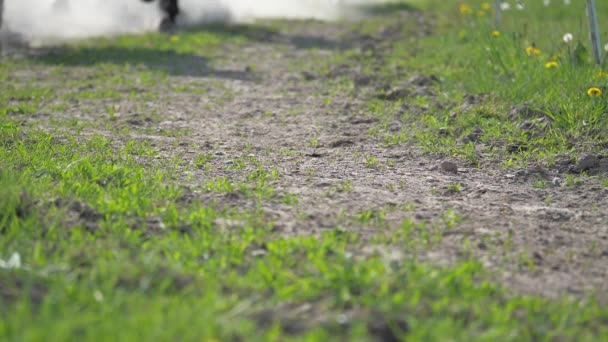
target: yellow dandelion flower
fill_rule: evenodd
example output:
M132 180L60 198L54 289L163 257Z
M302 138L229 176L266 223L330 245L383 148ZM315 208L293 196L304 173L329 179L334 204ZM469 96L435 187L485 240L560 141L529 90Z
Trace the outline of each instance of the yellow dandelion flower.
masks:
M480 17L481 17L485 16L486 12L484 10L480 10L477 12L477 16Z
M176 35L172 35L170 38L170 41L173 43L177 43L180 39L180 37Z
M596 87L590 87L587 91L588 96L596 97L601 95L602 93L601 89Z
M481 7L482 9L487 11L491 9L491 7L489 3L487 2L483 2L481 5Z
M526 51L527 55L531 55L538 56L541 54L541 51L538 49L532 46L528 46L530 47L527 47L525 51Z
M468 15L472 14L472 9L469 5L465 4L460 4L459 9L459 10L461 14Z
M557 68L559 65L557 61L550 61L545 64L545 68Z
M608 77L608 73L607 73L603 71L599 71L596 77L599 78Z
M491 32L491 36L495 38L497 38L502 34L497 30L495 30Z

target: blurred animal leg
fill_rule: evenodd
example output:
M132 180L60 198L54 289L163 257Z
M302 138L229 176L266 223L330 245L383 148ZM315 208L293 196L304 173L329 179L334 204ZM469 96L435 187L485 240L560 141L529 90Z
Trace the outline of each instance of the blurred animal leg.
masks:
M178 0L159 0L160 2L159 4L161 9L165 14L165 16L161 22L159 30L163 31L170 31L175 27L177 15L179 14Z

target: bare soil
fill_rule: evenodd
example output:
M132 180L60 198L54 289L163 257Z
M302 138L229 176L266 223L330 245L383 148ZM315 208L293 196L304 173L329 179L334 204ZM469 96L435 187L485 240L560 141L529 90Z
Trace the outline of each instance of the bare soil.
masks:
M392 39L401 39L404 33L393 34L389 28L371 37L348 32L356 24L299 22L282 32L256 31L250 44L220 46L212 63L192 57L177 56L174 65L146 65L146 67L168 71L168 82L150 90L160 95L154 101L107 100L67 103L67 108L60 112L49 111L36 118L42 125L51 118L94 122L107 119L106 106L115 107L114 130L99 126L84 128L84 134L102 134L123 142L129 139L147 140L166 157L181 156L184 161L181 182L186 190L185 201L198 201L223 207L260 208L279 233L287 235L317 234L330 229L356 229L363 233L387 227L355 223L351 218L364 211L385 211L388 229L396 229L406 218L418 222L441 222L451 208L462 218L452 227L444 230L440 242L416 252L421 259L447 265L462 258L474 258L482 261L500 281L515 292L553 297L569 294L580 295L594 291L605 301L608 293L608 189L591 177L576 185L566 185L566 174L592 168L602 173L607 162L598 156L587 165L576 165L566 159L552 167L537 165L524 169L503 169L481 156L481 167L472 167L465 161L423 154L414 142L388 147L369 131L377 126L379 119L367 113L367 102L384 86L381 81L363 73L358 65L334 65L330 71L317 70L309 61L311 56L331 58L347 47L366 48L379 56ZM239 158L254 158L269 170L277 168L280 176L271 182L277 193L297 195L298 204L261 200L237 194L224 195L205 191L206 184L215 177L226 176L232 182L244 181L255 168L250 162L241 169L233 167ZM382 253L394 258L404 258L411 252L399 246L386 246L385 250L361 250L352 252L363 257L370 253ZM355 91L336 90L328 86L329 81L345 75L353 77ZM196 155L211 154L210 168L192 168ZM42 69L33 71L38 82L53 85L53 76ZM65 68L74 77L87 77L87 64ZM430 31L417 13L406 13L402 20L421 20L419 35ZM173 91L179 86L205 89L201 92ZM388 128L397 131L408 124L396 120ZM406 95L395 89L384 92L387 98ZM533 185L539 179L545 179L547 186L541 189ZM241 223L224 221L216 223L235 227ZM120 127L129 127L130 133L118 133ZM378 162L371 165L365 159L371 156ZM173 136L165 133L171 130L184 133ZM418 79L432 79L432 75L418 75ZM461 183L459 192L449 185ZM428 88L423 81L418 87L423 91ZM73 208L81 217L85 211ZM405 80L418 72L411 70ZM118 89L127 93L133 89Z

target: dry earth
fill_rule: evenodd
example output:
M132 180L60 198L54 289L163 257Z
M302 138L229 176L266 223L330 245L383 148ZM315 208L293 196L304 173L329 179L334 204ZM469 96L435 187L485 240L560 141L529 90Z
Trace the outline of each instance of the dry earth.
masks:
M363 75L358 65L333 65L329 71L316 70L310 60L330 59L347 47L358 47L378 56L378 64L391 39L402 39L403 34L387 28L375 36L365 36L348 31L357 24L298 22L280 32L251 29L251 43L222 46L214 52L214 63L189 55L175 55L171 65L147 65L143 67L168 71L168 82L142 90L159 94L155 101L97 100L68 102L62 112L49 109L30 119L44 127L52 120L71 119L92 123L84 128L83 134L101 134L114 138L117 143L133 139L149 141L166 158L183 158L180 179L187 191L184 199L240 209L259 207L281 234L316 234L329 229L357 229L362 232L399 227L404 219L432 223L454 220L455 224L443 229L442 240L417 251L419 258L447 265L461 258L478 258L493 272L498 279L516 292L554 296L596 291L604 301L608 292L608 190L592 178L568 187L564 175L578 167L565 160L553 167L533 166L527 169L502 169L481 156L481 167L472 167L465 161L423 154L414 142L388 147L369 130L377 127L379 119L368 113L367 104L382 81ZM252 160L267 169L277 168L280 176L271 182L277 193L297 195L297 205L255 199L237 194L226 195L205 191L208 181L225 175L231 182L246 181L248 175L257 168ZM54 85L52 63L13 77L34 80L42 85ZM352 252L361 256L378 252L393 258L404 258L411 252L400 246L387 246L385 250L361 250ZM369 210L386 213L382 224L357 224L351 217ZM423 91L432 78L411 70L402 76ZM63 71L75 78L90 77L89 64L67 66ZM355 90L345 90L327 85L333 80L345 76L354 79ZM401 20L418 20L421 24L415 34L429 34L424 19L413 13L403 13ZM192 167L198 154L210 155L207 168ZM408 124L395 119L386 129L398 131ZM533 184L540 176L549 185L541 190ZM591 160L591 167L605 167L606 160ZM111 121L106 109L109 105L117 112ZM113 127L94 124L100 120L111 122ZM120 127L129 127L129 133L120 133ZM221 221L225 225L240 225L236 222ZM450 186L461 182L460 191ZM160 160L142 160L147 163L160 163ZM107 62L125 62L108 57ZM116 89L121 93L138 89ZM244 161L242 170L234 165ZM176 91L180 88L201 91Z

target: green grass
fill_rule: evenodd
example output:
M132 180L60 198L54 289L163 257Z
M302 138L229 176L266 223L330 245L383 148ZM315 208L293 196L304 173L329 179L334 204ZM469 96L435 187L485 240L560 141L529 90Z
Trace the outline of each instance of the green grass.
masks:
M487 271L473 258L460 260L448 268L417 261L417 253L440 240L444 232L458 225L461 219L455 210L445 211L437 222L414 223L407 219L396 226L388 226L385 209L367 209L341 221L347 228L369 226L375 229L361 230L336 227L314 236L286 236L275 230L274 223L261 208L263 204L282 203L298 207L298 194L278 192L272 184L282 173L251 156L235 159L225 170L244 173L241 179L208 176L203 193L250 198L255 206L242 208L200 199L188 201L189 190L179 185L178 173L185 168L181 156L168 157L148 143L131 139L116 122L115 109L107 106L106 115L96 123L62 120L74 102L81 111L91 110L98 101L131 98L138 103L156 99L156 90L147 90L135 97L133 87L148 88L184 71L176 59L207 74L216 63L214 49L225 44L235 47L256 40L246 31L255 27L230 30L185 31L175 40L158 34L79 43L55 55L27 60L4 59L0 67L0 259L5 261L18 252L22 261L19 268L0 268L0 339L10 341L101 341L105 340L262 341L304 340L308 341L389 339L482 341L563 340L590 341L608 337L608 310L591 297L581 301L567 298L554 300L513 294L491 281ZM477 165L486 160L479 156L474 143L461 144L460 139L480 127L484 151L497 154L497 161L539 159L557 154L597 149L607 138L595 132L606 128L606 97L588 98L585 89L600 82L592 77L600 70L591 64L574 65L564 59L556 70L543 68L546 57L560 46L562 23L582 38L578 12L555 7L548 11L538 7L507 17L500 39L492 39L486 17L472 21L457 14L456 2L428 2L419 6L437 5L438 31L433 36L396 41L377 72L387 81L399 83L394 71L412 67L441 77L440 101L460 103L467 93L489 93L490 98L451 115L454 109L444 110L427 97L416 97L406 112L401 111L405 101L372 100L368 107L386 125L389 118L402 120L409 129L389 134L383 125L375 132L389 147L413 140L428 151L456 156ZM552 118L551 127L537 134L524 132L506 116L510 105L528 102ZM11 71L52 71L61 87L43 80L35 87L9 77ZM196 155L191 169L210 171L216 168L211 148ZM80 133L84 127L117 127L114 138ZM346 51L335 58L365 64L373 58L357 51ZM393 260L382 253L364 253L370 247L404 250L405 258ZM360 155L359 162L372 170L385 167L374 155ZM534 40L543 53L540 58L525 56L526 42ZM339 80L327 86L332 92L352 91L353 84ZM358 28L375 33L385 22L379 17ZM344 180L332 192L351 192L354 183ZM174 91L204 93L206 88L194 84ZM60 116L54 121L35 121L40 112ZM301 144L315 150L320 144L316 136ZM517 143L527 147L508 153L505 146ZM460 193L463 184L453 183L448 189ZM375 14L384 14L395 9L382 6ZM297 155L297 151L283 150L286 156ZM578 179L570 178L567 184L576 185ZM600 12L606 13L606 4L600 4ZM572 138L581 143L571 147Z
M409 2L429 11L435 23L432 35L421 39L410 34L415 24L403 28L398 40L389 42L381 48L387 52L374 74L382 77L386 83L398 86L404 83L404 79L394 78L405 70L413 70L424 75L435 75L441 82L426 89L432 96L407 96L398 101L390 100L376 100L370 109L382 120L381 125L396 119L407 124L421 147L427 151L461 158L479 166L479 154L492 156L495 162L520 166L533 161L548 162L557 155L601 151L607 142L608 112L608 80L605 63L599 66L593 63L588 37L584 2L573 2L570 6L555 0L546 8L541 1L530 2L521 12L513 8L505 12L498 38L493 36L493 16L488 10L480 17L483 1L468 1L473 14L461 14L458 1L419 1ZM389 133L379 125L377 132L389 145L409 142L409 138L400 138L399 134ZM465 137L478 130L477 151L468 151ZM605 21L608 10L605 3L598 3L599 21ZM531 110L529 117L521 111L510 114L515 107L527 104ZM374 32L374 20L359 28L363 32ZM603 91L600 96L588 96L588 90L595 87ZM565 33L572 33L574 38L569 44L562 40ZM541 51L538 56L525 52L531 46ZM557 62L557 67L547 68L547 62ZM371 65L377 57L363 58ZM390 27L390 20L380 17L377 21L384 21ZM468 100L479 94L483 96L473 101ZM605 42L608 37L602 30L602 38Z

